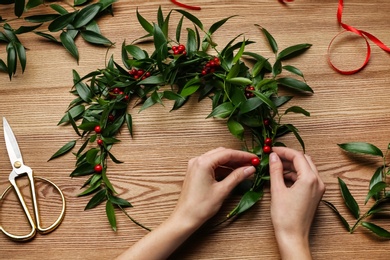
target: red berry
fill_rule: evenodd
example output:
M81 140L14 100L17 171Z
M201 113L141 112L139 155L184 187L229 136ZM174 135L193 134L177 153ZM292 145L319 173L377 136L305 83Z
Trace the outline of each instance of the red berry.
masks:
M220 63L220 61L218 57L216 57L213 59L216 65L219 65Z
M177 46L172 46L172 51L176 51L177 50Z
M264 119L263 123L265 127L266 126L269 126L270 124L270 120L268 119Z
M102 172L103 168L100 164L98 164L94 166L94 171L98 173Z
M94 131L98 134L102 133L101 132L101 127L99 126L95 126Z
M272 148L270 148L272 147L267 145L263 147L263 152L267 154L271 153Z
M134 77L135 80L139 79L139 77L140 76L136 75Z
M173 55L178 55L179 53L178 49L177 51L176 49L173 53L175 54Z
M202 70L201 74L204 75L208 74L207 73L207 71L206 70Z
M215 67L216 64L215 63L212 59L209 64L210 64L211 67Z
M183 51L182 54L183 55L185 56L187 53L186 51Z
M101 146L102 146L104 142L103 141L102 139L98 139L97 142L98 145Z
M127 101L130 99L129 95L125 95L124 99Z
M251 159L251 164L255 167L257 167L260 163L260 159L257 157Z
M177 51L178 49L179 53L181 53L185 50L185 46L183 45L179 45Z
M115 116L111 114L108 116L108 120L111 122L113 122L115 120Z
M138 77L139 76L142 76L143 75L145 71L143 69L139 69L137 72Z
M151 75L151 73L149 71L145 73L145 75L146 77L150 77Z
M265 145L270 146L272 145L272 139L268 137L264 140Z
M114 88L113 92L114 94L118 94L120 91L120 89L116 87L117 88Z

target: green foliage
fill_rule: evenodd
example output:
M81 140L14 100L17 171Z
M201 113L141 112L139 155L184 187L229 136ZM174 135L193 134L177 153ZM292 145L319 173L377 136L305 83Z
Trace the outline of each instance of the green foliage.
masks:
M13 19L0 19L0 28L3 28L0 32L0 43L5 43L7 58L6 62L0 59L0 71L8 73L10 81L17 71L18 61L20 65L23 73L25 71L27 59L26 56L26 48L18 38L17 35L28 33L34 33L55 43L60 43L71 55L78 63L79 59L79 54L78 49L75 43L75 39L79 35L87 42L96 45L110 46L114 44L108 39L102 35L96 21L103 13L107 11L111 13L112 5L116 0L100 0L98 3L88 4L83 7L78 7L89 2L86 0L75 0L74 5L75 8L73 12L69 12L63 7L57 4L45 5L43 0L29 0L26 4L24 0L16 0L11 2L15 5L15 16L34 25L25 26L21 26L17 29L12 28L10 24ZM57 13L42 14L22 17L28 10L38 6L55 11ZM49 33L38 30L44 23L48 24ZM57 32L60 32L58 36Z
M344 181L338 177L339 185L342 197L346 206L354 217L356 221L352 227L348 223L346 219L333 204L327 201L323 201L328 207L332 209L339 218L346 229L351 233L352 233L360 226L364 227L368 229L378 236L384 238L390 238L390 232L379 226L373 223L365 221L370 217L373 217L384 210L388 205L390 198L390 194L387 190L389 186L386 181L386 177L390 174L390 169L386 162L386 156L390 148L390 143L385 155L378 147L372 144L361 142L353 142L349 143L338 144L340 148L347 152L363 155L368 155L381 157L383 165L379 166L375 171L370 181L366 198L364 204L373 199L373 205L364 214L360 214L360 209L358 204Z
M217 44L212 41L213 34L233 16L217 21L207 30L200 20L186 11L176 10L169 12L166 17L160 8L157 13L157 22L147 21L137 9L136 16L140 25L148 33L141 39L150 38L154 43L154 50L150 54L136 45L123 43L121 55L123 65L119 65L111 56L106 67L92 72L81 78L76 71L73 71L74 85L71 92L75 97L59 124L71 124L83 145L75 154L77 162L71 177L91 175L90 179L83 185L85 189L79 196L93 196L85 209L91 209L106 201L106 213L113 230L116 230L116 220L113 207L131 206L128 202L115 196L115 191L106 174L109 159L115 163L121 163L110 151L122 126L125 125L131 136L134 130L132 117L128 109L129 103L133 100L140 106L139 112L156 104L164 104L165 99L174 101L172 109L180 109L192 96L197 95L199 100L209 97L213 103L208 118L217 118L226 121L228 130L245 144L252 143L245 148L262 159L251 187L246 192L237 206L227 217L230 218L246 211L262 198L264 185L269 179L268 154L263 152L264 140L268 137L275 141L279 137L292 131L304 149L304 143L297 130L292 124L281 124L281 119L290 113L298 113L309 117L310 113L298 106L287 107L283 113L278 110L293 97L278 96L278 87L283 85L301 92L314 92L303 80L303 75L296 67L283 63L286 55L298 55L302 49L307 49L310 45L304 44L285 49L283 54L278 53L275 40L268 31L262 29L269 42L275 55L279 55L277 73L271 71L273 67L268 60L259 54L245 51L246 46L255 42L243 39L239 42L240 34L221 49L217 49ZM182 16L174 32L174 39L170 37L168 29L171 13ZM91 7L86 11L79 11L71 20L76 21L82 12L88 15L88 21L97 11L98 7ZM66 30L60 19L68 21L69 13L58 16L54 29ZM73 141L59 150L53 157L64 155L74 147ZM77 58L70 39L66 43L68 50ZM191 28L182 28L184 18L193 23ZM180 42L182 30L187 32L186 42ZM93 167L99 163L103 168L102 172L96 172ZM251 68L244 61L255 60L255 66ZM286 78L280 77L285 71L295 77ZM178 47L184 48L186 52L177 52ZM208 54L209 48L218 55ZM95 132L95 126L100 126L101 131ZM101 142L94 147L93 142ZM141 225L130 217L136 224Z

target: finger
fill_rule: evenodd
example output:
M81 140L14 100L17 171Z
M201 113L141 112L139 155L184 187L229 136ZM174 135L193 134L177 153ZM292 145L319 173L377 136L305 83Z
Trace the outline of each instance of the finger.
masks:
M310 156L305 154L305 157L311 168L316 175L318 175L318 171L317 168L313 162Z
M274 153L274 152L270 154L269 159L270 179L271 187L270 185L271 193L275 194L281 189L286 188L285 181L284 183L283 169L283 165L278 155L278 154Z
M207 161L212 167L214 169L215 169L220 166L224 166L234 168L239 167L245 165L250 165L250 163L251 159L255 157L255 155L251 153L247 152L230 149L218 149L220 150L208 154L202 155L203 159Z
M306 174L312 172L312 167L311 167L303 153L290 148L284 147L274 147L273 150L280 158L281 160L290 161L294 165L295 171L299 174Z
M255 173L256 169L252 166L245 166L236 169L226 176L226 178L219 182L220 187L222 187L222 191L221 192L225 198L240 182L241 182Z

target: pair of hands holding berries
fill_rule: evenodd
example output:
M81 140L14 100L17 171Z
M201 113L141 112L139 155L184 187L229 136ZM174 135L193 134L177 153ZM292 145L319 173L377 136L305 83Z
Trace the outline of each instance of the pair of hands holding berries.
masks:
M251 153L221 147L210 151L189 161L187 171L178 203L169 218L123 253L117 259L166 259L194 232L209 219L217 213L225 199L238 184L255 173L256 169L252 164L256 165L259 159ZM320 201L325 191L325 187L311 158L301 152L285 147L273 147L269 159L271 191L271 217L280 253L282 259L312 259L309 245L309 235L311 224ZM286 181L292 182L292 186L286 186ZM285 215L290 216L287 222Z

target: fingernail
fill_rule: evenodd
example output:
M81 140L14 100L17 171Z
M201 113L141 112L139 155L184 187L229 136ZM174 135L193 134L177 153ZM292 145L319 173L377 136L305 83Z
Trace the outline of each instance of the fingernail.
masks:
M272 152L269 156L270 163L271 162L275 162L279 159L278 158L277 154L273 153Z
M250 166L244 169L244 174L247 178L248 177L254 173L255 173L256 169L254 166Z

